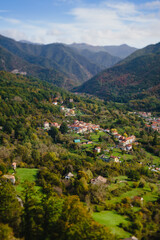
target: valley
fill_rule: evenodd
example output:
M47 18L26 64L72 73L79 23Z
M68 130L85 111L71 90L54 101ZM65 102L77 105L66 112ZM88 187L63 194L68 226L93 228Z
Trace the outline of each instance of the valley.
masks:
M0 240L160 240L160 30L160 0L123 0L119 1L101 0L45 0L9 1L1 1L0 12Z
M77 234L81 238L93 239L93 233L96 239L121 239L135 235L138 239L154 237L158 235L159 223L159 212L160 140L159 129L153 128L155 120L158 128L159 120L159 112L141 112L132 110L128 104L107 102L92 96L71 93L52 84L35 78L1 71L0 76L0 179L0 200L3 207L5 202L10 208L10 215L7 222L16 239L20 239L24 236L29 237L34 235L36 239L43 239L45 234L49 238L62 239L62 234L58 227L61 223L65 238L71 237L76 240ZM32 218L32 223L27 228L27 232L20 227L20 223L26 224ZM8 176L15 177L15 184L5 180ZM19 207L15 195L23 201L23 207ZM1 220L3 223L7 212L2 210ZM17 225L13 225L13 218L17 218ZM44 227L44 218L48 226ZM15 212L15 206L20 210Z

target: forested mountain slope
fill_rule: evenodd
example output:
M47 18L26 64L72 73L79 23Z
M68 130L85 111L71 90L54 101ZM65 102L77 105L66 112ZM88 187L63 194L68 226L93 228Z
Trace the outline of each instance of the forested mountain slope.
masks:
M85 49L83 50L81 50L80 53L82 55L90 61L99 66L101 70L103 70L107 68L111 67L121 60L121 58L114 56L113 56L110 54L104 51L95 52Z
M44 78L44 80L51 79L53 78L52 71L55 71L62 75L65 75L64 79L68 78L68 85L61 82L62 87L70 88L71 85L77 85L87 80L100 71L100 68L95 64L89 61L83 56L79 54L68 46L61 44L53 44L43 45L24 43L15 41L12 39L7 38L3 36L0 36L0 46L7 50L11 53L22 59L22 63L24 60L31 64L41 67L48 73ZM27 74L32 76L32 72L28 70ZM23 69L26 67L24 63ZM5 70L3 67L1 70ZM42 77L39 75L40 79ZM0 57L3 59L3 56ZM51 76L50 74L51 71Z
M98 96L108 100L123 102L127 102L132 99L142 99L145 97L154 95L158 97L160 96L160 44L159 44L149 46L143 49L137 51L127 58L115 66L102 72L79 87L75 89L75 91L84 92Z

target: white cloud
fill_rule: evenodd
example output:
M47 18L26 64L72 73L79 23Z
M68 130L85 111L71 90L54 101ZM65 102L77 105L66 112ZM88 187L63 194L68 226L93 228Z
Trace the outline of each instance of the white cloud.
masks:
M26 40L27 38L27 34L26 36L25 32L20 31L16 29L4 29L6 30L1 30L1 34L7 37L12 38L18 40L24 40L22 39Z
M160 1L155 1L137 5L127 2L118 2L109 1L101 3L98 7L94 5L70 9L72 10L68 13L75 21L64 23L49 22L40 20L34 21L22 22L17 19L4 18L0 17L0 20L7 21L18 26L18 28L10 28L5 30L8 36L12 37L18 40L25 39L30 41L44 43L61 42L65 43L80 42L84 42L95 45L117 45L125 43L133 46L140 47L160 41L160 33L159 29L160 23L160 16L156 6L159 6ZM152 11L145 10L152 6Z
M12 18L8 18L0 16L0 20L2 20L9 23L13 24L17 24L21 23L21 21L17 19Z
M151 2L146 2L148 3L144 4L144 7L150 9L154 9L158 10L159 9L160 11L160 1L153 1Z

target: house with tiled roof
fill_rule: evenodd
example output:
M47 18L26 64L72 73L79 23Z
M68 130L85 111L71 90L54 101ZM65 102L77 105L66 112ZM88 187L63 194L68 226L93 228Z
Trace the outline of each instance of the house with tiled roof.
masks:
M59 103L56 101L55 101L51 104L56 105Z
M91 184L105 184L107 181L107 179L101 176L96 177L98 178L91 179Z
M15 184L16 180L15 181L15 176L13 175L4 175L1 177L7 180L11 181L12 184Z
M11 166L12 166L13 170L16 170L16 162L13 162Z
M51 124L52 127L60 128L61 124L59 124L56 122L52 123Z
M97 153L100 153L101 151L101 147L97 147L93 150Z
M131 144L127 144L129 145L126 145L126 150L129 151L132 149L132 145Z
M120 140L120 144L118 145L122 146L126 146L131 144L135 142L136 138L133 134L132 136L128 137L123 140Z

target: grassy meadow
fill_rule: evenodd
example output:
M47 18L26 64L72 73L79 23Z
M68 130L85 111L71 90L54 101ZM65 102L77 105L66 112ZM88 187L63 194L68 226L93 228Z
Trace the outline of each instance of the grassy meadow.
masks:
M127 238L131 236L131 233L125 231L121 228L119 226L120 223L124 223L127 224L128 222L127 218L118 214L114 211L103 211L101 212L97 212L93 213L93 216L94 220L106 226L110 229L112 233L117 235L120 238Z

